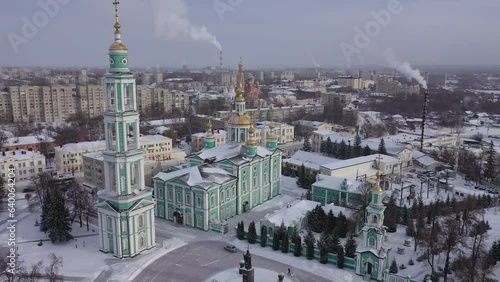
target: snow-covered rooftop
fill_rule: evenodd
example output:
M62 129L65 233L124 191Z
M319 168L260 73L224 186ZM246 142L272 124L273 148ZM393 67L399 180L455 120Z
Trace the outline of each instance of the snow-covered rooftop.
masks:
M338 161L337 159L320 155L320 154L316 153L306 152L300 150L295 153L288 159L284 159L283 162L293 164L299 166L303 165L308 168L316 170L320 170L320 166L324 164L332 163Z
M177 118L173 119L166 119L158 120L144 121L143 123L147 124L148 125L155 126L168 125L181 124L185 123L185 118Z
M214 130L213 133L214 137L223 137L227 135L227 132L224 130ZM198 132L200 133L195 133L191 135L194 137L205 137L207 133L208 132Z
M53 142L54 140L53 138L44 136L24 136L20 137L15 137L9 138L4 142L3 146L6 147L16 146L23 145L37 144L41 142Z
M175 171L167 173L163 172L158 173L153 179L159 179L163 181L167 181L179 177L184 181L191 187L196 186L201 187L205 189L209 188L213 183L222 184L237 178L235 176L221 168L216 164L204 164L199 166L190 167Z
M362 184L362 182L346 178L322 175L318 175L318 179L313 185L313 186L324 187L333 188L337 190L339 190L344 180L346 180L347 186L347 191L351 192L355 192L358 191L358 187Z
M17 150L19 151L13 151L3 152L0 156L0 162L4 162L10 159L11 160L15 160L19 161L37 158L42 157L44 157L41 153L33 151L21 150Z
M64 146L55 147L55 151L58 152L70 152L86 150L104 150L105 148L105 141L90 141L88 142L71 143L67 144L63 145Z
M142 135L141 137L140 135L139 141L141 144L145 143L164 142L168 142L173 140L171 138L160 135Z
M214 158L218 161L225 159L230 159L236 157L241 156L241 150L242 144L227 143L210 149L204 148L197 154L199 158L204 159L209 159ZM267 156L272 154L272 152L261 146L257 146L257 155L262 157Z
M360 164L366 163L373 162L376 160L378 160L378 156L380 155L381 159L380 160L381 163L397 163L398 159L395 158L387 155L379 154L373 154L373 155L366 156L349 159L322 165L324 167L331 170L334 170L347 167L354 166Z

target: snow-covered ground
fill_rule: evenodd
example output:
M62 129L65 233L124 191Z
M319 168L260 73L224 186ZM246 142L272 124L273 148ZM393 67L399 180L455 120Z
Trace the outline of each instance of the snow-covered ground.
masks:
M18 254L26 267L41 261L47 262L51 253L63 258L63 265L60 271L66 276L80 277L89 279L88 281L106 265L106 261L111 257L95 250L99 249L97 237L97 232L93 232L96 228L91 226L89 231L87 231L85 223L81 229L79 223L74 222L72 234L76 239L63 243L54 244L50 242L48 235L40 231L39 227L35 226L35 221L40 220L39 213L35 212L30 214L24 218L17 217L16 236L16 246L18 246ZM7 242L8 233L3 231L0 235L0 242ZM7 222L0 227L1 230L6 230ZM42 246L37 245L40 239L44 240Z
M218 273L212 277L206 280L205 282L213 282L214 280L218 282L239 282L242 280L242 276L239 272L239 270L231 269ZM262 282L276 282L278 278L279 273L269 270L261 268L255 268L254 273L254 277L255 281ZM283 282L294 282L295 280L288 276L286 276Z
M328 279L332 279L332 281L341 282L346 282L363 281L362 277L355 274L354 271L348 270L340 269L333 265L329 264L322 264L315 260L308 260L304 257L295 257L293 253L284 254L279 251L274 251L271 247L264 248L259 245L252 245L248 246L248 242L235 239L231 243L241 250L249 248L251 253L260 256L286 264L291 266L292 272L300 270L306 271Z

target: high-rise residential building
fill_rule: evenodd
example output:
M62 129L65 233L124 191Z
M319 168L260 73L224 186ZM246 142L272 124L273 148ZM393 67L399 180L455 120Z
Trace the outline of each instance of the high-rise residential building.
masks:
M0 91L0 123L5 123L12 122L12 109L10 96L8 92L6 92Z
M114 41L109 49L109 70L105 77L106 109L104 116L106 143L106 149L103 153L104 171L104 188L98 192L99 249L103 252L110 253L119 258L132 257L155 246L155 223L154 212L155 204L152 198L152 191L145 186L144 173L144 152L140 150L139 133L139 113L137 107L136 88L134 76L129 70L128 49L121 39L120 25L118 15L118 1L115 1L116 20Z
M51 86L17 86L8 88L11 101L13 122L55 122L64 121L77 112L78 99L75 88L70 86L53 85Z
M78 106L77 110L85 114L91 118L98 117L103 115L105 110L105 99L104 101L105 91L104 86L100 85L94 85L87 84L83 85L76 85L76 91L78 98L77 102Z
M161 87L157 84L148 85L141 85L137 86L137 90L138 108L140 112L146 111L153 106L160 106L168 112L172 112L176 109L182 111L187 111L190 105L189 94L181 91L171 90L166 89Z

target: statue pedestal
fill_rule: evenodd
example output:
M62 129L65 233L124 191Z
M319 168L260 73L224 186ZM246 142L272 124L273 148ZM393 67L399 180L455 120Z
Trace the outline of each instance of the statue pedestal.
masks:
M254 269L253 267L249 269L242 269L243 278L242 279L243 282L254 282Z

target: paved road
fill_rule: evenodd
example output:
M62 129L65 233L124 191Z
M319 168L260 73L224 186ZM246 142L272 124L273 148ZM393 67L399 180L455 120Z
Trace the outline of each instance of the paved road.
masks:
M236 253L229 253L222 248L227 244L220 241L201 241L191 243L167 254L146 267L133 281L136 282L203 282L217 273L229 269L237 269L239 261L243 260L243 250ZM285 264L271 260L258 256L252 255L252 265L257 268L263 268L278 272L286 272L289 266ZM332 281L307 272L296 270L292 267L293 281L299 282L303 281L314 282L321 282Z

